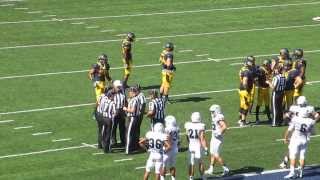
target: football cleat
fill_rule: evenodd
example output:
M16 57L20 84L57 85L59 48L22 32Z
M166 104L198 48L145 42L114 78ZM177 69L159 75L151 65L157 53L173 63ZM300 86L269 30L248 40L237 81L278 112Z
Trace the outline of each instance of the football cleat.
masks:
M223 177L227 176L230 172L231 171L227 168L226 167L223 171L222 175Z
M303 178L303 168L299 167L298 167L297 172L298 170L298 176L299 178Z
M284 176L284 179L294 179L296 176L294 172L290 172L288 175Z
M205 175L206 174L212 175L213 173L213 168L210 166L208 170L205 171Z

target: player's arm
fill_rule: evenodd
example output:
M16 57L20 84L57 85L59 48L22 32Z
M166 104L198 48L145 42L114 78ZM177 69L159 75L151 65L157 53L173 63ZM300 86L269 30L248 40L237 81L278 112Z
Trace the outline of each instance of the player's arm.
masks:
M95 72L94 68L91 68L89 71L88 76L91 81L93 80L94 70Z
M220 133L222 134L220 135L224 134L227 129L227 125L225 121L224 120L220 120L222 121L218 121L220 122L218 123L220 127L221 131Z
M294 123L292 122L289 126L287 130L285 131L284 138L284 143L287 144L289 143L289 140L291 136L291 134L294 128Z
M244 76L242 80L243 87L246 89L248 89L248 77Z
M144 149L147 149L147 139L145 138L140 138L139 141L139 146Z
M168 152L171 148L171 141L169 137L167 141L166 139L164 142L165 151Z

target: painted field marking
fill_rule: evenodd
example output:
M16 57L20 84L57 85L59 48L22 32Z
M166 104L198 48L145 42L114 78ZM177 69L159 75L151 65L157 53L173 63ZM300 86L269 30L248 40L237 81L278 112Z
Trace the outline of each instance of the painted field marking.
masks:
M180 50L178 51L179 53L192 52L194 50L188 49L184 50Z
M45 15L41 17L56 17L58 15L54 15L52 14L50 15Z
M25 13L32 14L39 14L43 12L41 11L30 11Z
M73 139L71 138L65 138L63 139L53 139L52 142L58 142L71 141Z
M73 25L77 25L86 24L83 22L72 22L74 23L69 23Z
M221 62L222 61L218 59L208 58L208 60L217 62Z
M87 26L84 28L91 29L96 29L100 27L98 26Z
M320 81L308 81L310 82L306 82L306 84L311 85L316 83L320 83Z
M34 133L31 135L36 136L45 135L52 134L52 132L37 132L39 133Z
M23 126L19 127L15 127L14 130L27 129L34 127L32 126Z
M128 158L124 159L114 160L114 162L118 162L131 161L134 159L132 158Z
M192 13L215 12L213 11L225 11L244 10L253 9L272 8L285 7L294 6L311 5L315 5L320 4L320 2L308 2L304 3L299 3L283 4L263 5L252 6L238 7L218 8L208 9L188 10L183 11L179 11L159 12L144 13L130 14L119 15L107 16L85 17L72 18L68 18L62 19L66 21L83 20L99 19L116 18L135 17L146 16L167 15L183 14ZM25 20L23 21L12 21L0 22L0 24L13 24L30 23L51 22L55 21L53 20Z
M169 38L188 37L197 36L208 36L225 34L234 33L248 32L265 31L275 30L284 29L293 29L309 27L315 27L320 26L320 24L304 24L306 25L285 26L271 27L259 28L247 29L237 30L233 30L217 32L197 33L180 34L174 35L153 36L147 37L136 38L137 42L139 40L141 40L160 39ZM20 45L16 46L0 47L0 50L12 49L25 48L47 47L56 46L75 45L88 44L105 43L118 42L123 40L121 39L110 39L108 40L102 40L90 41L70 42L53 43L47 44L40 44ZM117 36L124 36L127 34L117 34L119 35L114 35ZM58 21L62 21L62 19L55 19Z
M41 151L37 151L26 153L15 154L9 155L0 156L0 159L10 158L19 157L34 155L38 154L42 154L46 153L62 151L76 149L85 148L89 146L83 145L79 146L75 146L62 148L54 149L50 149Z
M82 143L82 145L96 149L97 149L96 144L92 144Z
M141 169L145 169L145 166L140 166L142 167L137 167L134 169L138 170Z
M116 30L112 29L106 29L104 30L99 31L103 33L106 32L114 32Z
M1 4L0 7L5 7L14 6L16 4Z
M13 122L15 121L13 120L2 120L1 122L0 120L0 124L8 123Z
M313 138L320 137L320 135L314 135L310 136L310 138ZM284 141L286 139L277 139L274 141Z
M21 2L26 0L0 0L0 3L5 2Z
M101 152L97 152L99 153L92 153L92 155L103 155L105 153Z
M316 21L320 21L320 16L312 18L312 20Z
M243 63L241 62L237 62L239 63L232 63L228 65L233 66L243 65Z
M197 54L199 55L194 55L198 57L208 56L210 54Z
M156 44L160 44L162 42L156 41L152 42L148 42L145 44L149 45Z
M28 10L30 8L20 7L18 7L13 9L17 10Z

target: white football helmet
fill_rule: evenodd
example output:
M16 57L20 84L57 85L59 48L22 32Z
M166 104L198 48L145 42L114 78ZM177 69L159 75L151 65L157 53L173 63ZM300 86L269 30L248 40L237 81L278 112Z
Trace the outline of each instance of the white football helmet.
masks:
M214 104L210 106L212 107L209 108L209 111L215 115L223 113L222 112L220 105Z
M116 87L122 87L122 82L120 80L116 80L113 82L113 86Z
M302 106L306 106L308 104L307 100L305 96L299 96L297 99L297 105Z
M197 123L201 122L201 116L199 112L193 112L191 116L191 121L195 123Z
M165 121L166 127L176 127L176 118L174 116L170 115L165 117Z
M155 132L159 132L160 133L164 132L164 127L162 123L156 123L154 126L153 131Z

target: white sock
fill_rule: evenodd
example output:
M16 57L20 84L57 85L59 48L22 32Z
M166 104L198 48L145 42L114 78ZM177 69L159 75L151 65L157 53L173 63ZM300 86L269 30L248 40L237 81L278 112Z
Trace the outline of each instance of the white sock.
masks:
M175 180L175 177L173 176L171 176L171 180Z
M213 170L213 167L215 166L211 165L210 165L209 169Z
M192 180L193 180L193 176L189 176L189 179Z
M165 180L164 176L160 176L160 180Z
M224 170L224 171L228 171L230 169L226 166L222 166Z
M294 169L295 170L294 166L290 165L290 173L294 173Z

